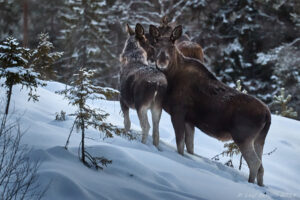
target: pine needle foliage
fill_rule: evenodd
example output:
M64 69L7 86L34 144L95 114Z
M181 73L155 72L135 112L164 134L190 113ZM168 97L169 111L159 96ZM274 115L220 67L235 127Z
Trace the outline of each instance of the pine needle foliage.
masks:
M236 83L236 90L237 90L245 94L249 93L244 89L242 87L241 80L237 80Z
M76 1L65 1L65 12L60 14L61 21L63 22L63 28L61 31L61 40L65 46L65 53L62 64L62 69L64 69L64 73L72 74L79 70L80 65L90 70L94 70L95 76L105 76L111 67L115 67L115 65L111 65L113 61L118 61L118 57L112 53L108 47L111 45L111 41L106 37L110 32L107 25L109 16L105 11L109 9L107 0L80 0ZM99 78L92 80L94 81L103 84L103 83ZM65 80L68 82L71 80ZM66 73L66 69L68 69Z
M279 113L279 111L276 111L276 114L279 114L284 117L293 118L297 118L298 114L293 108L288 106L287 104L291 101L292 97L290 94L286 96L285 92L285 88L281 88L280 93L279 95L275 95L274 98L273 104L277 104L280 105L281 109Z
M235 155L239 155L241 153L238 146L233 142L229 143L225 143L224 146L224 148L227 150L224 150L221 154L222 156L233 157Z
M75 117L74 123L71 129L65 148L67 149L68 143L74 127L81 132L81 159L83 163L90 167L94 166L97 169L102 169L101 164L102 166L110 163L110 161L103 158L97 158L92 156L86 151L85 146L85 134L86 130L90 127L97 129L107 137L113 137L114 134L120 135L120 134L125 131L105 121L109 114L102 110L98 108L94 108L90 107L87 103L88 100L104 100L114 95L118 94L118 91L111 88L96 86L92 84L92 79L94 75L94 70L88 70L85 68L81 68L77 74L74 74L74 81L71 82L70 86L66 86L65 90L60 91L56 92L64 96L65 98L69 100L69 104L77 107L76 112L69 115Z
M20 46L18 41L15 38L9 37L0 44L0 78L4 78L5 82L1 86L6 88L7 92L7 103L5 112L6 116L8 113L10 101L12 93L13 86L18 84L22 85L22 88L25 87L29 90L28 94L29 98L28 101L32 99L34 101L38 101L38 95L34 93L34 92L38 86L45 86L45 84L39 80L40 74L35 72L30 66L29 60L31 56L30 49L24 48Z
M31 67L35 69L36 72L40 73L42 79L45 80L54 79L55 75L52 66L63 54L63 52L51 52L54 48L53 44L49 41L49 35L46 33L42 33L38 35L39 39L39 42L37 48L33 50L31 58Z

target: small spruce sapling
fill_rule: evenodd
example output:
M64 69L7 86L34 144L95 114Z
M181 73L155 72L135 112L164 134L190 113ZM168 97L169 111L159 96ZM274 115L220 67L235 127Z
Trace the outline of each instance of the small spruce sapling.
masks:
M102 157L100 158L91 156L85 148L85 137L86 129L92 127L104 133L106 137L113 137L113 133L120 135L123 130L116 127L109 123L105 122L105 120L109 114L104 111L100 109L92 108L87 104L87 100L94 100L105 99L117 94L119 92L110 88L95 86L92 83L92 78L95 72L91 70L87 70L84 68L80 68L79 73L74 75L75 80L71 82L70 86L66 86L66 90L58 91L57 93L64 95L67 100L68 98L69 103L77 107L77 111L69 116L75 116L75 119L65 146L66 150L67 149L69 142L70 137L74 128L81 131L81 161L89 167L93 166L97 169L103 169L99 164L103 166L112 162Z
M53 44L49 41L49 35L46 33L42 33L38 35L39 39L39 43L36 49L33 50L31 54L31 67L35 69L36 72L40 73L42 79L45 80L53 79L55 75L52 66L55 62L57 60L63 55L63 52L51 52L54 48Z
M39 80L40 76L38 72L37 74L30 66L29 61L31 55L29 49L21 47L16 39L12 38L13 37L9 37L0 44L0 78L4 78L4 83L1 84L1 87L6 87L6 103L5 110L2 122L1 127L5 126L6 120L9 110L10 103L13 89L13 86L19 84L23 87L25 86L29 90L28 94L29 98L28 101L32 99L34 101L38 101L38 95L34 93L34 92L38 86L45 86L46 84Z
M218 161L220 159L219 157L220 155L224 157L224 156L229 157L231 158L224 164L230 167L234 167L232 161L232 157L235 155L239 155L241 153L240 150L237 145L233 142L228 142L230 143L225 143L224 146L225 150L221 153L213 157L212 160ZM241 170L242 162L242 157L241 155L240 160L239 170Z
M48 69L52 65L54 61L60 57L63 53L50 53L51 48L53 48L53 44L47 41L48 37L46 34L40 34L40 40L41 40L37 49L32 50L20 46L18 41L14 37L9 37L0 44L0 78L4 78L4 83L0 86L6 88L6 103L4 119L8 115L11 98L14 85L20 84L23 90L24 85L29 90L28 94L29 98L28 100L38 101L38 96L35 92L38 86L46 86L46 83L40 80L42 78L40 73L36 72L35 68L39 68L39 66L42 70ZM2 120L2 126L4 126L6 120Z
M244 89L242 87L241 80L237 80L236 83L236 90L239 90L237 91L244 93L245 94L249 93Z
M57 121L65 121L66 119L66 111L65 113L62 109L60 113L54 113L56 114L55 119Z
M281 111L276 111L276 114L279 115L279 114L284 117L293 118L297 118L298 114L293 108L288 106L287 104L291 101L292 96L289 94L286 98L285 93L285 88L281 88L280 94L279 95L275 95L274 98L273 104L277 104L280 105L281 109Z

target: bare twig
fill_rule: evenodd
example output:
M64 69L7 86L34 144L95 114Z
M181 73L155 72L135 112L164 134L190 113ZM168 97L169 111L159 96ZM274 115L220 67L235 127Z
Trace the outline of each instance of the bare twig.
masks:
M10 200L11 199L41 199L47 189L41 190L39 185L37 182L37 172L40 165L40 161L34 161L30 160L29 155L31 151L25 146L21 144L21 140L23 134L18 123L11 123L9 126L2 122L4 124L2 127L2 133L0 137L0 187L0 199Z
M267 153L263 154L264 155L270 155L274 153L277 149L277 147L275 148L271 151Z

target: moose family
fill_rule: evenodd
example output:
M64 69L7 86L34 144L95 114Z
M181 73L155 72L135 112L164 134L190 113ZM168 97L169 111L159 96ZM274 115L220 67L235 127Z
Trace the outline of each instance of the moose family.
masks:
M129 108L136 109L142 130L142 143L146 143L150 127L146 113L150 109L152 115L153 129L153 142L154 146L159 146L159 125L162 109L169 113L175 133L178 153L183 155L185 145L188 153L194 154L194 132L195 126L208 135L223 141L232 139L238 146L249 167L249 182L254 183L256 179L259 186L263 186L263 179L264 169L262 163L262 157L264 144L271 122L271 115L267 106L262 102L254 97L240 92L228 86L217 79L207 68L204 64L203 51L200 45L191 41L187 35L183 33L182 25L175 26L163 18L160 27L149 25L149 33L145 33L142 25L137 23L134 31L127 25L128 38L120 58L121 63L120 76L120 102L122 111L124 115L124 124L126 131L130 130Z

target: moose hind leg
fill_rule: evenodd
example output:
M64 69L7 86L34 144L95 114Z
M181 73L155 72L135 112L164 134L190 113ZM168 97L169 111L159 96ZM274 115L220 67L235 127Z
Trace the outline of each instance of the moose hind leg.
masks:
M190 123L186 122L185 125L185 142L187 150L188 153L193 154L194 154L194 133L195 129L194 125L193 125Z
M153 139L153 144L154 146L158 146L159 144L159 122L161 117L162 109L161 107L157 106L153 106L151 109L152 119L153 127L153 131L152 135Z
M259 169L261 165L261 161L255 151L254 147L253 140L249 141L245 141L244 143L238 145L241 151L242 155L246 161L248 165L249 169L249 177L248 182L253 183L255 182L256 177L258 173L258 169Z
M258 136L255 140L254 143L254 147L257 154L261 161L262 162L263 148L264 148L265 140L270 127L271 122L269 119L265 124L263 129L260 132ZM263 181L264 171L263 164L261 163L260 167L258 171L257 178L257 184L260 186L264 186Z
M124 127L126 132L128 132L130 130L131 122L129 116L129 107L125 105L123 101L121 100L120 99L121 109L122 110L124 117Z
M148 121L147 112L148 109L144 107L142 107L137 111L140 123L140 125L142 129L142 143L146 143L149 132L150 126Z
M257 184L260 186L264 186L263 181L264 170L262 162L261 163L261 164L258 170L257 177ZM255 141L254 143L254 147L257 154L260 160L262 161L263 146L265 146L259 142Z

